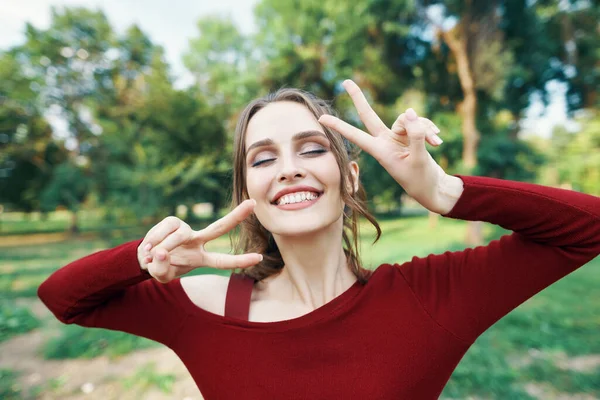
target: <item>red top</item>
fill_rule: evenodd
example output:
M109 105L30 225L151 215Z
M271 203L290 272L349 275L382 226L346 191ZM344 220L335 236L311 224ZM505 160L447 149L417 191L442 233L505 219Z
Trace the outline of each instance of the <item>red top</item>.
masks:
M480 220L499 225L514 232L484 246L413 259L402 264L384 264L378 267L366 285L357 283L325 305L301 317L277 322L249 322L247 318L248 286L241 281L239 287L230 289L229 297L238 295L237 304L228 305L228 316L219 316L195 306L184 292L179 278L162 285L140 269L136 251L141 239L84 257L56 271L39 287L38 296L62 322L125 331L161 342L175 351L185 364L206 399L436 399L462 357L477 337L502 317L529 298L600 254L600 198L577 192L512 181L482 177L455 175L464 181L464 191L454 208L446 217L467 220Z

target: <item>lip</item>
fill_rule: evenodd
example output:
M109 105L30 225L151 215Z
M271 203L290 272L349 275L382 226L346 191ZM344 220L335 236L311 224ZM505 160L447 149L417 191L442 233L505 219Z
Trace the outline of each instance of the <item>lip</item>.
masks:
M280 205L274 204L278 209L283 210L297 210L306 208L310 207L316 203L323 196L321 195L320 195L315 199L307 201L303 201L298 203L291 203L283 205Z
M282 196L290 193L307 191L310 192L314 192L319 194L319 198L321 196L323 192L313 187L305 185L301 185L299 186L287 187L279 191L273 198L271 202L273 205L277 205L276 203L279 199Z

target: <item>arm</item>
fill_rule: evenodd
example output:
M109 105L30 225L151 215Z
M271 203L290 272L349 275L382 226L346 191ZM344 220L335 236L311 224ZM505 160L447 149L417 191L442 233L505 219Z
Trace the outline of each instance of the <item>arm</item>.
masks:
M463 180L456 176L444 174L444 178L440 182L438 189L438 209L434 211L442 215L448 214L455 206L464 191L464 187Z
M420 258L415 257L410 261L401 265L395 264L427 312L442 326L464 341L471 342L503 316L540 291L596 257L600 252L600 198L579 192L548 187L527 183L483 177L455 175L463 181L464 187L459 199L444 217L475 221L484 221L499 225L514 232L484 246ZM461 193L457 185L453 193Z
M87 327L96 327L122 331L151 339L167 345L180 327L184 319L185 315L172 292L176 281L172 281L167 284L162 284L151 278L147 271L141 269L137 256L137 248L142 240L136 240L113 248L97 252L70 263L53 273L38 289L38 296L60 321L67 324L76 324Z

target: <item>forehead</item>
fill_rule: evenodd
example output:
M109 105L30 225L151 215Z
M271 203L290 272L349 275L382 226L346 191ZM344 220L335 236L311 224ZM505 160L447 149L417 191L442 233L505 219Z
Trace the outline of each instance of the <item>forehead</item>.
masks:
M324 132L322 127L312 113L303 104L287 101L283 101L270 104L260 110L253 116L248 125L245 141L245 147L246 149L253 143L259 140L269 138L277 142L289 141L294 134L302 131L315 130Z

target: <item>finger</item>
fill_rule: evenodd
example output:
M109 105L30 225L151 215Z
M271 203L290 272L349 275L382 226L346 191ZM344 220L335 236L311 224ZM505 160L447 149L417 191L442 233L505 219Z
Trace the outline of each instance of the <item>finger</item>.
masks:
M427 137L427 142L431 144L432 145L437 146L443 143L443 140L436 134L432 134Z
M363 93L357 84L351 80L344 80L343 85L350 96L358 112L359 117L367 129L373 136L377 136L388 129L369 104Z
M407 135L406 126L405 128L406 122L406 115L407 114L403 113L398 116L398 117L392 126L391 130L395 133L399 135Z
M163 240L154 246L155 249L160 248L170 251L174 249L184 243L188 241L191 237L192 233L192 229L185 222L181 221L180 226L177 230L171 233Z
M193 237L205 242L218 238L233 229L249 216L253 212L256 201L253 199L248 199L241 203L232 211L220 219L214 222L207 227L193 234Z
M392 126L391 130L395 133L399 135L407 135L406 128L406 114L402 112L398 117ZM423 117L419 117L418 120L423 124L430 130L432 134L438 134L440 131L438 127L434 123L428 119ZM432 136L428 136L429 139Z
M322 115L318 121L325 126L330 128L338 132L365 151L372 155L373 155L372 148L374 138L367 133L357 128L338 118L331 115Z
M142 242L141 246L145 251L148 247L150 244L150 249L155 247L161 242L170 234L178 229L183 221L178 218L173 216L169 216L164 219L159 223L149 230Z
M430 134L427 135L426 140L429 143L434 146L439 146L444 141L437 135L440 133L440 129L430 120L426 118L420 117L419 120L426 125L430 133Z
M431 131L435 134L436 134L440 133L440 129L430 120L426 118L422 117L419 117L419 120L423 122L426 126L430 127Z
M440 131L438 127L429 119L423 117L419 117L418 120L420 124L426 128L427 132L425 139L429 144L434 146L438 146L444 141L437 136Z
M223 269L246 268L257 264L262 261L263 257L257 253L253 253L238 255L234 255L218 253L209 252L204 254L204 261L207 266L219 269Z
M162 283L168 282L172 279L169 275L170 267L170 261L168 252L164 249L156 249L156 251L152 261L148 266L148 272L157 280Z
M418 117L417 113L410 107L406 112L406 128L409 139L409 146L411 154L413 154L418 157L427 152L424 141L429 133L429 127L424 124Z

